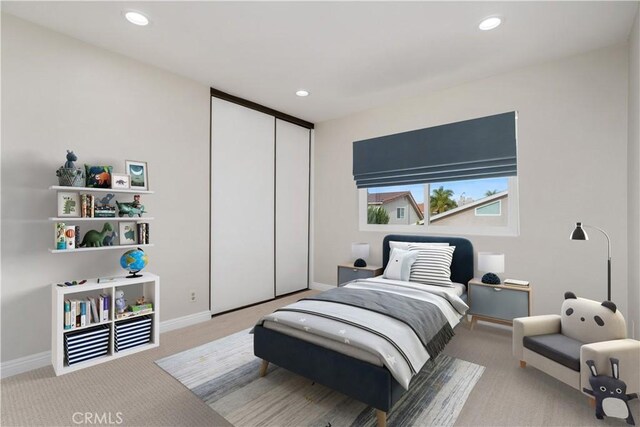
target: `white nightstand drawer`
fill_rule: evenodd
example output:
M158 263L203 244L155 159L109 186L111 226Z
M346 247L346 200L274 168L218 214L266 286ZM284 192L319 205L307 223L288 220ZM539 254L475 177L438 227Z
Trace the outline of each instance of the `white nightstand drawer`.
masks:
M517 317L524 317L529 315L529 292L501 287L493 287L470 284L469 288L471 308L470 308L471 314L490 317L503 320L511 321Z

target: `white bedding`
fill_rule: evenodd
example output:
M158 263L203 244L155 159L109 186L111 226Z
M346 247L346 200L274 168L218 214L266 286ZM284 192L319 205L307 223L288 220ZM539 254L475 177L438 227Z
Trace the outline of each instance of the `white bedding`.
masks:
M346 327L342 323L308 313L301 315L295 312L279 311L266 316L260 322L265 327L324 347L379 366L386 366L401 385L407 389L412 377L430 357L414 333L408 326L396 320L349 306L333 305L319 301L300 301L289 306L308 310L312 308L325 305L323 309L338 317L357 322L366 318L380 330L403 341L411 361L407 365L388 343L374 334L363 334L362 331ZM464 286L449 288L377 278L351 282L345 286L354 289L368 289L399 294L412 298L428 301L439 306L451 327L455 327L468 307L460 298L458 294Z

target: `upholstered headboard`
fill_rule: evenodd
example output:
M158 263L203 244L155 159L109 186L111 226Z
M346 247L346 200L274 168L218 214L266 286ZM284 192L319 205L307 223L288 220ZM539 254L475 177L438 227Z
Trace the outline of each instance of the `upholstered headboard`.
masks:
M422 235L418 236L410 235L387 235L383 241L383 268L385 268L389 260L390 252L389 241L414 242L420 242L424 243L433 242L445 242L452 246L456 247L453 256L451 267L451 281L467 285L468 281L472 279L474 275L474 254L473 247L470 241L466 239L457 237L435 236L428 236Z

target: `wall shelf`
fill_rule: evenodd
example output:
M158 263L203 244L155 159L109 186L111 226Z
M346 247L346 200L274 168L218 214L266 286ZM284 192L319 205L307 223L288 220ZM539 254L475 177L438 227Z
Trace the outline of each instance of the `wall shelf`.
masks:
M49 249L49 253L70 253L87 252L104 250L123 249L128 249L150 247L154 246L154 244L132 244L130 245L119 245L96 247L84 247L73 249Z
M48 220L55 222L65 222L88 221L134 221L138 222L155 220L153 217L140 217L136 216L132 217L126 216L121 217L110 217L106 218L86 217L49 217Z
M154 194L154 191L147 190L125 189L98 188L86 187L59 186L58 186L50 186L48 189L57 191L80 192L85 192L108 193L118 193L141 194Z

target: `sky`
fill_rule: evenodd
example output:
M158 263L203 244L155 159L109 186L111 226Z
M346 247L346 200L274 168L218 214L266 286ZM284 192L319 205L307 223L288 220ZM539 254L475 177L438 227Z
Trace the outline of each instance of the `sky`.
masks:
M508 177L501 177L499 178L491 178L479 180L455 181L436 183L431 183L431 192L435 188L442 186L446 189L454 190L453 199L458 200L462 194L475 200L483 198L487 190L493 190L504 191L508 189ZM424 203L424 184L416 184L411 185L369 188L368 193L377 193L401 191L405 191L410 190L417 203Z

